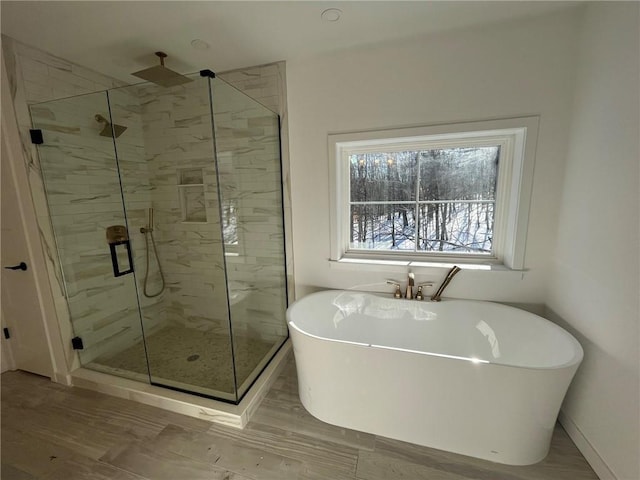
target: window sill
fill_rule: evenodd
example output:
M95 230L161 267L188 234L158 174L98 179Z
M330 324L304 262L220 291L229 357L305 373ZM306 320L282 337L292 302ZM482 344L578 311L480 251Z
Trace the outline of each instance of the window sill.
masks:
M425 271L433 269L449 269L456 265L464 270L486 271L497 272L512 272L520 274L524 274L525 270L512 269L502 264L495 264L479 262L471 262L467 263L446 261L441 262L431 261L397 260L388 260L357 258L343 258L339 260L328 260L331 269L389 272L407 272L408 269L415 272Z

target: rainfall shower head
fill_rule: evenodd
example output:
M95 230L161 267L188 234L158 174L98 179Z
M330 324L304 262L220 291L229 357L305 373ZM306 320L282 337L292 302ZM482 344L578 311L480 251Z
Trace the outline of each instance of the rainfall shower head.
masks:
M167 87L179 85L193 81L187 77L165 67L164 64L164 60L167 56L167 54L163 52L154 52L160 59L160 64L131 74L133 75L156 84L163 87Z
M98 123L104 124L103 128L99 134L100 136L109 137L113 137L118 138L127 128L127 127L115 124L111 125L106 118L99 114L96 114L94 118Z

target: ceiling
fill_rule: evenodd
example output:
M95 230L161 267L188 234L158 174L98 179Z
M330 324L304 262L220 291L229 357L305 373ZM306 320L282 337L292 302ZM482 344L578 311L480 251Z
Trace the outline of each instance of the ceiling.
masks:
M450 30L544 14L574 6L580 2L549 1L371 1L185 1L2 1L0 5L2 33L65 59L127 82L139 81L129 73L157 64L153 51L164 50L169 56L165 64L170 68L185 74L205 68L221 71L285 60L293 60L343 49L395 41ZM339 8L342 12L341 19L335 23L321 20L321 13L328 8ZM206 42L210 48L196 49L190 43L197 39Z

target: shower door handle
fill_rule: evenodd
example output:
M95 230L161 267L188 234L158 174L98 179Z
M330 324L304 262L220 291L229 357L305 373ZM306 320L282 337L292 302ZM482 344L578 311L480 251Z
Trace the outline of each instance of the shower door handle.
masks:
M114 276L117 277L132 273L133 273L133 262L130 243L128 239L122 241L110 243L109 245ZM128 263L123 269L120 264L120 260L123 256Z
M14 266L10 266L4 267L5 269L14 270L19 270L26 271L27 269L27 265L25 262L21 262L20 264Z
M114 276L117 277L133 273L133 262L129 237L127 229L125 225L112 225L106 228L106 235L109 246ZM120 263L125 263L129 264L123 268Z

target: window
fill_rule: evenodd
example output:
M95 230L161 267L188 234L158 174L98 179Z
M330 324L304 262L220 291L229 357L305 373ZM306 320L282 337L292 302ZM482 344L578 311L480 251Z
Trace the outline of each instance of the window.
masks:
M349 246L351 250L472 253L483 255L491 255L495 216L496 188L501 145L482 146L460 144L460 146L383 152L381 148L365 153L349 153L349 201L350 219Z
M332 157L332 260L401 260L417 262L447 261L482 263L502 263L511 268L523 268L524 249L537 129L537 117L460 124L329 135L329 146Z

